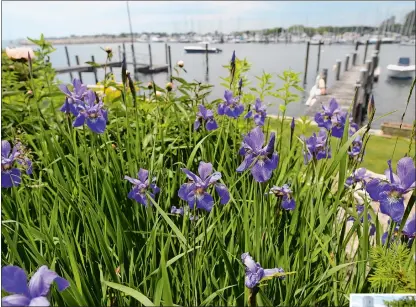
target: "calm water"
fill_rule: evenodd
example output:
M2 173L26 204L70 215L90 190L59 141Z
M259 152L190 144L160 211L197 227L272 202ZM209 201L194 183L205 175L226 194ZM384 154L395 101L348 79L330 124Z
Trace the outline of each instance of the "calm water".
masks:
M216 46L222 49L222 53L209 55L208 72L206 67L205 54L186 54L183 47L194 44L178 44L171 44L171 55L173 64L183 59L187 73L184 77L188 80L195 80L215 84L212 100L223 96L223 88L219 85L221 81L219 77L225 77L229 73L222 66L228 63L234 49L238 58L247 58L252 65L250 72L247 76L252 85L257 84L255 76L260 76L264 71L274 75L273 80L279 88L283 82L276 76L286 69L291 69L297 72L302 72L301 77L303 81L303 75L306 52L306 44L220 44ZM396 110L396 112L380 120L375 126L379 126L383 121L394 121L399 122L405 107L412 81L394 81L387 78L386 69L387 64L396 64L400 56L410 57L411 64L415 63L415 48L411 46L389 45L381 45L380 58L381 76L374 89L377 112L376 116ZM119 61L119 44L90 44L86 45L67 45L72 65L75 65L75 55L79 56L81 63L91 60L91 55L95 56L95 62L104 62L106 57L105 52L99 48L107 46L113 47L114 61ZM345 55L354 51L354 45L323 45L321 49L320 69L328 67L328 87L334 82L335 74L332 68L337 59L345 60ZM307 84L305 86L307 95L314 82L316 75L318 46L310 46ZM164 43L156 43L152 45L153 64L166 64L165 47ZM64 45L56 45L56 50L51 56L51 61L54 67L67 66ZM304 115L308 107L304 105L306 98L302 97L302 101L290 104L287 112L288 116L299 116ZM148 44L135 43L134 48L138 56L137 61L143 63L148 63ZM415 118L415 94L413 94L405 119L405 123L412 123ZM154 81L163 87L167 80L167 73L161 73L153 76ZM277 113L279 102L274 99L270 98L265 102L270 103L269 109L270 113ZM92 84L95 82L93 73L84 73L83 78L84 83ZM364 46L360 46L357 64L363 62ZM64 82L70 82L69 74L58 75L58 79ZM150 81L153 77L149 75L139 75L140 81ZM114 72L117 79L121 81L121 69L115 67ZM130 44L126 44L128 61L132 61ZM374 46L370 46L366 56L371 56ZM99 79L103 78L104 72L102 68L98 72ZM127 69L133 71L132 65Z

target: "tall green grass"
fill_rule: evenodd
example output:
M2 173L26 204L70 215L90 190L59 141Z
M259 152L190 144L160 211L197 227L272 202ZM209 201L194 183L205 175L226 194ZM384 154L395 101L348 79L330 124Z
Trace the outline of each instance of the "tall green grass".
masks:
M331 139L334 158L304 165L302 153L303 143L296 133L290 148L288 133L290 124L283 121L266 123L264 130L268 136L271 130L279 130L276 147L280 157L279 164L268 183L256 183L248 171L241 174L235 171L242 159L238 154L243 134L254 127L252 121L216 117L220 128L214 131L193 131L196 107L200 102L213 109L219 101L208 102L210 86L185 81L183 73L174 80L176 90L169 92L157 87L163 94L158 98L139 84L140 92L135 106L131 94L122 88L124 100L105 98L105 105L109 110L109 124L104 135L95 135L87 128L72 129L71 122L57 110L65 100L53 81L53 70L49 75L25 84L35 95L26 101L23 94L2 98L2 139L12 140L19 138L31 148L34 165L33 177L24 176L21 186L2 190L2 265L13 264L32 272L45 263L70 282L71 287L61 293L52 292L52 304L66 306L174 306L247 306L248 292L244 286L244 269L239 256L248 251L264 268L281 267L290 274L284 280L272 279L264 286L257 297L259 306L348 306L349 294L372 291L369 282L369 257L372 244L379 245L383 231L377 221L377 241L370 243L367 223L354 222L350 232L346 231L346 216L337 217L341 208L351 212L355 204L351 190L345 188L343 182L358 165L348 159L347 150L354 138ZM216 195L214 208L210 213L198 212L199 220L169 214L170 207L187 205L176 195L180 185L187 180L180 168L186 167L195 172L200 161L211 162L214 168L222 173L222 180L230 190L231 200L227 205L220 205ZM140 168L148 169L162 190L148 209L126 197L132 185L122 178L126 175L134 176ZM265 195L271 186L290 183L297 208L291 213L281 209L276 198ZM255 91L245 84L243 100L247 107L256 93L281 93L272 96L279 99L282 91L274 91L266 77ZM354 232L358 232L360 243L355 254L346 254L346 248ZM236 77L248 72L247 61L237 61ZM290 86L284 90L283 105L292 98L294 88ZM33 66L41 72L50 71L40 61ZM238 78L234 78L232 89L237 92ZM296 74L291 74L289 83L296 84ZM373 211L367 201L366 210ZM229 76L223 81L229 85Z

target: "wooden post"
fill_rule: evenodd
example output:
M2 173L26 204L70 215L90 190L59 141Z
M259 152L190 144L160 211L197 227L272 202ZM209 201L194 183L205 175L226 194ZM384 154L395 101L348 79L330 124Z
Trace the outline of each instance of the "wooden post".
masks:
M304 72L304 77L303 84L306 84L307 76L308 65L309 53L310 43L308 40L307 44L306 53L305 65Z
M318 51L317 66L317 72L319 72L320 61L321 45L321 41L319 41L318 44Z
M342 62L341 60L337 60L336 63L336 80L339 81L340 79L341 66Z
M151 45L149 42L148 46L149 54L149 68L152 69L153 65L152 60L152 56Z
M98 82L97 69L94 67L92 67L92 69L94 74L96 85ZM91 58L92 62L96 63L95 62L95 58L92 54Z
M346 55L345 66L345 71L348 71L349 65L349 61L350 55L348 54Z
M166 64L168 65L169 64L168 59L168 50L167 43L165 43L165 50Z
M373 54L372 57L372 64L373 62L371 74L374 78L374 74L376 67L377 69L378 63L378 56L377 54Z
M361 112L362 114L362 107L358 100L361 88L361 85L359 81L358 80L355 86L355 92L353 100L353 105L352 114L353 122L359 125L360 125L360 120L359 116Z
M352 66L356 66L357 52L354 52L352 55Z
M368 77L368 71L365 67L360 70L360 82L359 93L357 97L357 101L356 105L357 105L354 116L354 122L358 124L359 125L361 125L363 117L362 115L363 111L363 105L365 104L366 96L366 92Z
M123 43L123 57L126 58L126 63L127 61L126 54L126 50L125 43Z
M170 78L172 78L172 68L171 53L171 46L168 46L168 58L169 66Z
M121 46L119 44L118 48L119 60L120 63L122 61L121 50Z
M65 46L65 50L67 61L68 67L71 67L69 54L67 46ZM73 77L72 72L69 72L71 80L73 79Z
M381 40L379 39L378 38L375 48L375 49L379 54L381 44Z
M327 88L327 81L328 73L328 69L322 69L321 76L325 83L325 91Z
M137 79L136 76L136 60L134 48L134 44L131 44L131 46L133 57L133 61L134 73L135 79Z
M357 39L355 47L355 51L358 51L358 48L360 43Z
M363 63L364 65L366 61L367 49L368 51L369 40L366 40L364 55L363 59Z
M83 83L82 78L82 74L83 73L79 72L78 71L79 79L81 82L82 83ZM80 65L79 58L79 56L77 55L75 56L77 65Z
M372 70L372 62L371 60L367 60L365 63L365 67L367 70L367 71L369 75Z
M206 56L206 80L205 78L206 82L208 82L209 67L208 62L208 44L205 44Z

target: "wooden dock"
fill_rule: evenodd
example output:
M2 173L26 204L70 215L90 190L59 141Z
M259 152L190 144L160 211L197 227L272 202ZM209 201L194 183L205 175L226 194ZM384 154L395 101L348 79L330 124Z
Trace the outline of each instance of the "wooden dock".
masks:
M164 72L168 72L169 68L169 65L165 64L159 65L154 65L150 66L150 65L139 64L134 71L145 74L150 74Z
M308 108L305 114L312 117L318 112L322 111L322 105L327 105L332 98L335 98L342 110L349 111L353 121L361 127L367 119L369 110L369 103L373 90L373 84L378 81L379 75L378 65L381 40L379 40L371 57L367 57L367 50L369 41L366 42L364 52L359 65L358 56L358 48L360 44L357 42L354 51L346 55L344 62L337 60L334 68L334 72L332 76L328 76L328 69L323 69L320 78L324 80L327 85L327 79L330 78L336 79L330 88L326 88L326 95L315 96L316 100L314 104ZM309 47L309 43L307 47L305 70L305 76L306 78ZM318 49L318 72L319 66L319 60L320 54Z
M80 65L56 68L55 70L57 74L60 74L74 72L94 72L94 70L98 68L102 68L106 66L109 67L121 67L122 63L123 62L110 62L106 64L98 64L101 66L97 67L94 67L90 65Z
M307 111L307 115L312 116L316 113L322 110L322 105L328 105L330 99L335 98L342 109L346 111L348 110L353 102L355 91L356 84L360 81L360 70L365 66L352 66L349 70L342 73L342 76L339 81L334 81L334 85L327 89L327 95L316 96L316 101Z

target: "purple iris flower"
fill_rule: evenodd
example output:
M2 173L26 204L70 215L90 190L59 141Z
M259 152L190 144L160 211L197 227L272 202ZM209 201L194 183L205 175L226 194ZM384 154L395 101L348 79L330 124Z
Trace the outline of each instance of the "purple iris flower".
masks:
M238 90L239 94L241 94L242 86L243 86L243 82L242 78L240 78L238 86Z
M349 135L350 137L354 134L359 130L359 128L358 124L354 123L352 120L352 118L350 118L349 131Z
M160 192L160 189L153 183L149 184L149 180L148 178L149 174L148 170L140 169L138 173L138 179L132 178L128 176L125 176L124 179L129 181L134 185L132 189L128 194L128 198L135 200L142 205L147 206L147 198L146 193L149 187L152 189L152 193L149 192L150 197L154 200L156 194ZM153 177L153 181L157 180Z
M381 238L382 244L383 246L386 242L388 237L388 231L384 232ZM398 232L398 227L396 227L393 232L391 238L390 242L394 241L397 236Z
M223 184L217 182L221 177L221 172L213 172L212 164L201 161L198 168L198 172L200 177L185 168L181 169L190 181L181 186L178 192L178 196L183 200L187 201L191 209L193 209L196 203L196 208L203 209L209 212L211 211L214 203L213 197L207 191L209 187L214 185L217 192L220 197L220 203L224 204L228 203L230 196L227 187Z
M327 132L323 129L321 129L317 137L315 133L308 139L303 138L306 144L307 151L304 154L304 163L307 164L310 160L314 159L318 160L326 158L331 158L331 148L327 144Z
M329 107L323 106L322 105L323 111L319 113L316 113L314 118L320 128L321 127L326 128L329 132L333 126L333 116L334 118L334 122L337 122L336 115L340 114L342 112L338 104L334 98L332 98L329 103Z
M332 136L336 137L337 138L342 138L345 125L348 113L340 110L338 111L332 115L331 122L332 120Z
M385 175L388 181L375 178L366 184L366 189L372 199L380 202L380 211L383 213L389 215L396 223L402 219L404 212L404 202L403 195L415 188L415 182L416 170L413 161L410 157L406 157L399 160L397 164L397 175L393 172L390 159L388 162L389 168L385 171Z
M63 112L69 113L71 112L74 116L78 116L78 105L83 103L84 96L87 94L87 88L86 86L82 84L80 80L74 78L72 83L73 85L73 92L70 91L67 86L63 84L59 85L60 90L66 95L66 99L64 105L59 109Z
M397 239L399 227L397 226L396 226L392 233L390 240L390 243L394 241L395 241L396 237ZM387 231L383 233L381 240L383 245L385 244L388 237L389 230L387 230ZM388 225L392 224L391 223L391 219L388 220Z
M265 182L271 178L273 170L277 169L279 157L278 154L274 151L275 137L275 132L271 133L268 144L262 148L265 141L265 136L260 127L257 127L251 130L243 139L242 146L239 151L239 154L245 156L243 161L237 169L236 172L242 172L251 167L251 173L257 182Z
M199 111L196 115L196 119L194 123L194 130L198 130L203 120L206 124L206 130L209 131L214 130L218 128L218 126L214 118L214 115L212 111L207 109L206 109L202 104L198 106L199 110Z
M254 121L257 126L263 126L264 124L265 119L267 115L266 110L266 106L264 106L259 98L257 98L255 103L253 106L255 114L254 115ZM246 114L245 119L253 117L253 110L251 110Z
M296 118L292 117L291 126L290 127L292 131L295 129L295 119Z
M81 105L82 104L78 105L78 115L73 123L73 127L78 127L84 125L86 121L88 127L94 132L99 134L105 132L106 124L108 120L108 116L107 111L102 109L103 107L103 102L99 100L99 103L95 104L96 98L96 94L92 91L88 91L85 97L85 104Z
M183 207L177 208L176 206L172 206L171 209L171 214L175 214L185 216L183 215L188 215L191 222L192 221L197 220L200 218L197 216L191 215L189 211L190 210L186 211L185 210Z
M32 174L32 161L23 155L23 146L18 142L12 149L10 144L7 140L2 140L1 156L1 188L9 188L14 186L18 186L21 182L21 173L20 169L14 167L14 163L15 161L19 164L24 166L28 175Z
M178 214L183 216L184 214L184 209L183 207L177 208L176 206L172 206L171 209L171 214Z
M360 168L356 170L355 170L353 174L347 178L346 183L347 185L351 185L355 183L361 182L365 184L365 179L369 179L369 174L368 176L367 172L366 168Z
M354 157L355 157L360 154L362 147L362 143L361 136L357 136L352 143L352 144L349 151L348 150L348 155Z
M228 117L235 118L239 117L243 112L244 110L244 106L243 104L239 102L239 98L237 97L233 97L233 93L231 91L227 90L226 90L224 94L224 102L218 105L218 115L227 115Z
M402 233L406 236L410 238L415 238L416 236L416 214L414 214L413 217L408 220L402 230Z
M254 288L259 285L262 279L273 276L278 273L284 273L284 270L282 268L264 269L261 266L258 262L255 262L248 252L242 254L241 257L242 261L245 266L245 286L250 289ZM279 276L278 279L285 279L285 276Z
M231 65L235 65L235 61L236 57L235 52L234 50L232 56L230 63Z
M372 236L375 234L376 228L374 224L372 223L371 222L371 216L368 212L367 219L370 223L370 226L369 235ZM356 208L357 216L359 217L363 214L364 210L364 206L362 205L357 205ZM349 221L355 221L355 217L351 216L346 220ZM363 217L360 218L360 223L363 223Z
M273 194L279 197L283 197L282 206L283 209L288 210L294 210L295 208L295 201L292 195L292 191L289 186L290 185L285 184L281 187L273 186L270 190L269 194Z
M50 271L46 265L40 267L27 284L27 276L24 270L17 266L8 265L2 268L1 272L2 276L2 289L5 291L13 294L2 298L2 306L49 306L50 304L47 298L51 286L53 282L56 282L59 291L62 291L69 287L69 282L51 270Z

